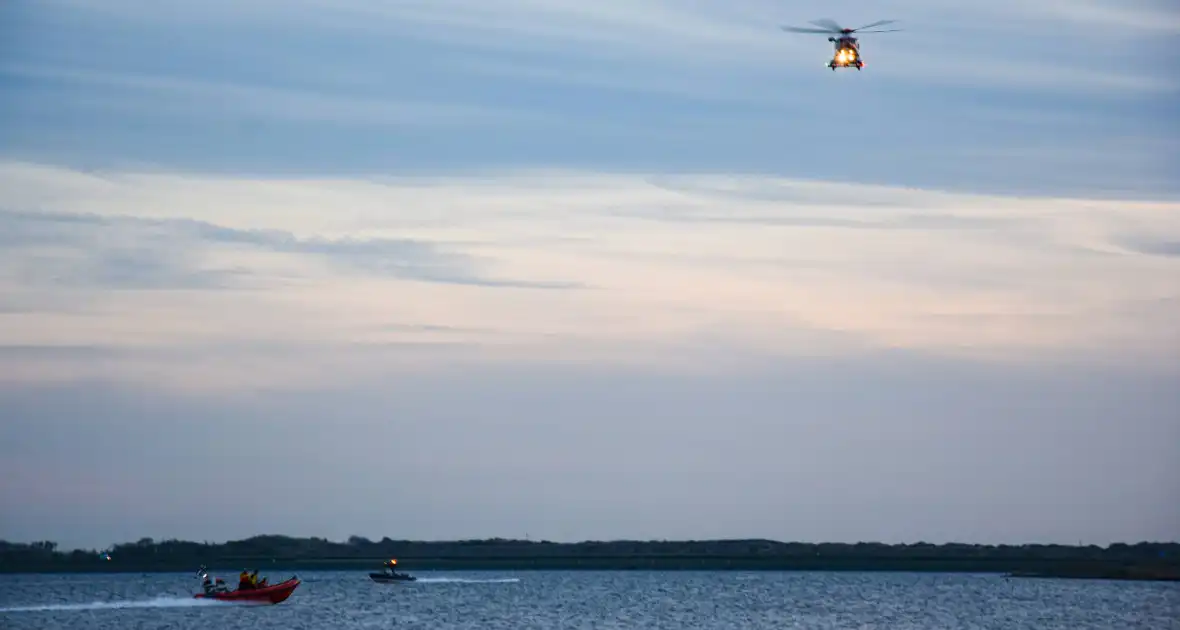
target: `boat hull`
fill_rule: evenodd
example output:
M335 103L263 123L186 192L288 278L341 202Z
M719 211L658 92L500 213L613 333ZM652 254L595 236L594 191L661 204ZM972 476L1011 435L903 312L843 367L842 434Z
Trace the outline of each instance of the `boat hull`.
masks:
M388 574L371 572L369 575L370 579L379 583L390 583L413 582L417 580L416 577L404 574L398 574L391 576Z
M220 601L263 604L277 604L286 600L301 583L298 578L293 577L283 582L254 589L237 590L219 593L198 593L193 596L198 599L210 599Z

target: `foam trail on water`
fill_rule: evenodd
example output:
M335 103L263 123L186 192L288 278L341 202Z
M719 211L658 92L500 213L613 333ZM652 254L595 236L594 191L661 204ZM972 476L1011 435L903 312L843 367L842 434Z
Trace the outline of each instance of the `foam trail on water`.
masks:
M520 578L493 578L485 579L463 578L435 577L419 577L417 583L454 583L477 584L510 583L515 583L520 582Z
M151 608L193 607L200 606L223 605L224 602L204 599L173 597L161 597L147 600L113 601L70 604L53 604L0 608L0 613L19 612L83 611L109 609Z

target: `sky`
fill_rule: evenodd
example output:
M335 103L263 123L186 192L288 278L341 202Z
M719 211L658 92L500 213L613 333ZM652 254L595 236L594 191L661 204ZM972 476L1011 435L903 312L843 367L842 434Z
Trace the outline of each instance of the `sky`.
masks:
M7 0L0 5L0 538L94 548L145 537L219 541L273 533L301 536L437 539L511 537L557 540L733 538L859 542L1095 543L1180 540L1180 180L1177 176L1180 10L1165 0L818 1L790 0L249 0L163 1ZM864 71L829 71L827 38L781 31L825 17L850 27L893 18L902 32L863 35Z

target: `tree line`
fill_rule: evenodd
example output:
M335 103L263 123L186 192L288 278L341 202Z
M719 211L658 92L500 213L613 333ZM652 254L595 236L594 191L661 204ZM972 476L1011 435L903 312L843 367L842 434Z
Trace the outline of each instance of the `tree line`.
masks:
M1142 575L1180 575L1180 543L1116 543L1104 547L1032 544L1025 545L836 543L782 542L767 540L641 541L588 541L576 543L503 539L444 541L372 540L356 535L341 543L317 537L301 538L278 535L265 535L220 543L143 539L102 550L60 550L55 542L16 543L0 541L0 572L55 572L190 571L200 566L237 571L250 566L264 570L357 569L373 566L394 557L404 569L691 569L997 572L1030 575L1121 576Z

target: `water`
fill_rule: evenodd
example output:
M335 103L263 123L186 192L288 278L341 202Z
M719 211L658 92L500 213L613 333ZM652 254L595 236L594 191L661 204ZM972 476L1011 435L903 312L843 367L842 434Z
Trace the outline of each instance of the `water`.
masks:
M473 629L583 629L664 628L713 630L773 628L931 630L986 629L1075 630L1180 629L1180 585L1170 583L1005 579L1001 576L940 574L670 572L516 572L419 572L417 584L373 584L364 572L301 572L303 583L287 601L276 606L248 606L196 600L190 596L198 583L192 574L54 575L0 576L0 627L5 630L102 629L281 628L285 630L388 628ZM270 575L272 583L287 575Z

